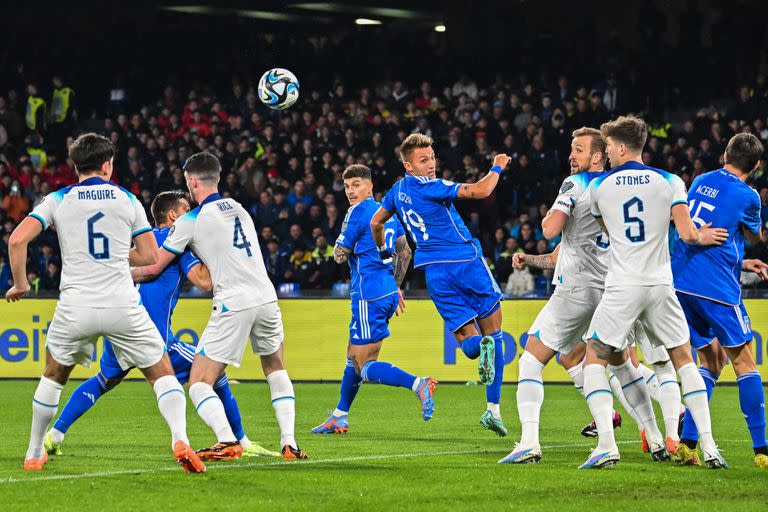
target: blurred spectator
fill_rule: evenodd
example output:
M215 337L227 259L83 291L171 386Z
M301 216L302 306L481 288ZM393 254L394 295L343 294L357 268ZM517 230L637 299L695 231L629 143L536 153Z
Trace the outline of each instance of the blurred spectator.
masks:
M11 185L7 194L2 201L2 208L5 213L5 215L17 223L21 221L27 214L30 210L29 206L30 204L29 200L23 192L20 184L18 180L14 180Z
M515 269L506 282L505 293L514 296L521 296L534 290L534 278L528 267L525 267L521 270Z

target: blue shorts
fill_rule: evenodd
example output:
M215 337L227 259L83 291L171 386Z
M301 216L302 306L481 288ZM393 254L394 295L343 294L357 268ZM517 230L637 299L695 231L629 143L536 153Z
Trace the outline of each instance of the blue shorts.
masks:
M690 333L691 343L694 348L699 349L709 345L716 336L721 346L726 347L737 347L751 341L753 337L750 322L743 301L737 306L727 305L704 298L679 292L677 292L677 296L686 317Z
M427 284L430 295L438 311L450 330L454 332L472 320L486 318L496 311L503 296L484 259L478 258L467 262L434 264L425 265L425 272Z
M195 352L195 346L174 340L167 347L167 352L177 378L182 385L188 381L191 367ZM118 363L110 342L105 339L104 350L100 359L100 373L107 380L124 378L131 370L123 370Z
M354 345L364 345L381 341L389 336L388 323L397 310L399 299L398 294L393 294L374 301L368 301L357 299L351 300L351 308L352 314L349 328L350 334L349 342Z

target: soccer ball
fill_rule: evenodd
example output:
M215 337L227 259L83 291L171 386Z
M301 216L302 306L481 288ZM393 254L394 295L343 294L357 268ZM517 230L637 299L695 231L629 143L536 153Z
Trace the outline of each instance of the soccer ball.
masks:
M299 83L295 75L286 69L278 68L270 70L263 74L259 82L258 89L258 96L265 105L272 109L279 110L287 109L295 103L299 96Z

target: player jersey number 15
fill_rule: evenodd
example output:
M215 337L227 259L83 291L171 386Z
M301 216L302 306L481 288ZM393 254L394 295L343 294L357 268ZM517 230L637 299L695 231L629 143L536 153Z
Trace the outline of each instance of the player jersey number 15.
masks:
M697 205L696 199L691 199L689 202L689 209L692 214L692 221L700 228L705 225L707 221L701 218L702 210L709 211L715 211L715 206L699 200Z

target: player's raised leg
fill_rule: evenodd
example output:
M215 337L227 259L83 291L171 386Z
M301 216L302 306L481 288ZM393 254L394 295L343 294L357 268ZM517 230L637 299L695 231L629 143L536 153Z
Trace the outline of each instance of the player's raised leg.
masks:
M348 415L355 398L363 381L356 368L355 361L349 354L351 347L348 347L348 354L346 358L346 363L341 380L339 401L329 417L324 422L312 429L311 433L322 434L345 433L349 431Z

